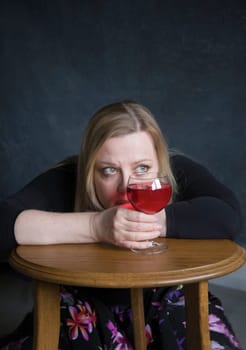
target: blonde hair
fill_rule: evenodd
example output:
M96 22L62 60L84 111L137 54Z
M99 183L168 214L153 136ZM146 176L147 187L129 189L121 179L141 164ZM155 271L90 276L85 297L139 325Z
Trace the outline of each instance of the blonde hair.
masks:
M104 209L98 200L94 184L94 178L95 164L97 153L107 139L114 137L126 135L132 133L143 131L147 132L152 138L157 157L159 164L159 171L164 173L168 176L173 188L174 194L176 190L176 183L170 164L167 144L159 127L153 115L145 106L134 101L123 101L108 105L97 111L90 120L84 132L78 161L76 190L75 199L75 211L103 210Z

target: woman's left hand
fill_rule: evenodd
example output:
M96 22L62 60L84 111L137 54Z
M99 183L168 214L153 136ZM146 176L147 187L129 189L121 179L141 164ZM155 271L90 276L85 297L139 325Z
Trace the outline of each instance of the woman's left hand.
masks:
M93 228L97 241L106 242L119 246L132 249L145 249L152 245L152 240L160 236L163 230L162 222L163 220L163 215L151 215L136 211L120 207L113 207L98 213L94 216L93 224Z

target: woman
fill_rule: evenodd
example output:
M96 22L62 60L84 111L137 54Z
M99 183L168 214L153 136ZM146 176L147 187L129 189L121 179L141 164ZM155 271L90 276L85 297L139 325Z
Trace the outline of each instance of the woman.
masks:
M133 101L127 101L112 104L101 109L91 119L85 131L78 161L74 158L65 161L41 175L19 192L1 204L1 221L4 228L1 241L2 256L6 257L16 244L36 244L105 242L129 249L144 249L150 246L153 239L159 236L187 238L223 238L234 239L240 228L240 214L239 205L233 193L213 177L204 167L181 155L170 155L164 138L151 112L144 106ZM129 294L128 290L103 290L98 289L66 287L61 289L61 327L59 349L133 349L132 323ZM147 349L186 349L185 331L184 300L182 286L168 288L146 289L144 293ZM163 172L168 176L173 188L173 197L171 203L158 214L150 215L127 209L126 183L130 174L157 171ZM240 349L240 346L217 298L209 294L209 321L212 349ZM32 337L32 329L28 325L29 316L19 329L6 340L7 345L1 349L31 349Z

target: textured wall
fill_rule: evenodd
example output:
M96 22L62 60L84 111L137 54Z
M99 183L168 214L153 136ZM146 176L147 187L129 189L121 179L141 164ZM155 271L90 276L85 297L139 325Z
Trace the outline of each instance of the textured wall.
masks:
M205 164L216 175L236 192L241 203L244 217L246 217L245 154L246 84L246 1L162 1L126 0L122 1L68 0L0 0L0 158L1 164L0 199L17 190L34 176L65 156L78 152L82 131L88 119L100 106L116 100L128 98L135 99L149 106L160 123L171 147L177 148ZM246 244L246 239L242 234L239 241Z

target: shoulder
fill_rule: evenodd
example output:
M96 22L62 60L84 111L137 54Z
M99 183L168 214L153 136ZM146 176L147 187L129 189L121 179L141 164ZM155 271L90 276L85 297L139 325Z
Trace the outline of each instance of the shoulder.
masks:
M206 167L190 157L188 157L182 154L173 154L171 155L170 156L170 161L171 167L175 177L184 175L185 174L199 175L206 175L210 174L207 168Z
M190 166L201 166L201 164L196 161L196 160L181 153L172 153L171 152L170 157L171 166L175 167Z
M75 181L77 172L77 165L78 157L76 156L71 156L73 157L68 157L57 163L51 167L46 171L40 175L48 178L51 177L57 177L57 179L61 179L62 181L62 178L66 179L70 178L71 180Z
M21 209L32 209L60 211L71 211L73 207L74 196L75 194L76 182L77 164L74 162L61 162L56 165L51 167L34 178L16 193L12 195L10 199L21 204Z
M36 184L45 184L49 183L52 184L65 183L68 181L74 183L76 180L77 167L77 163L76 162L72 162L62 161L49 168L45 171L41 173L35 178L33 179L31 183Z

